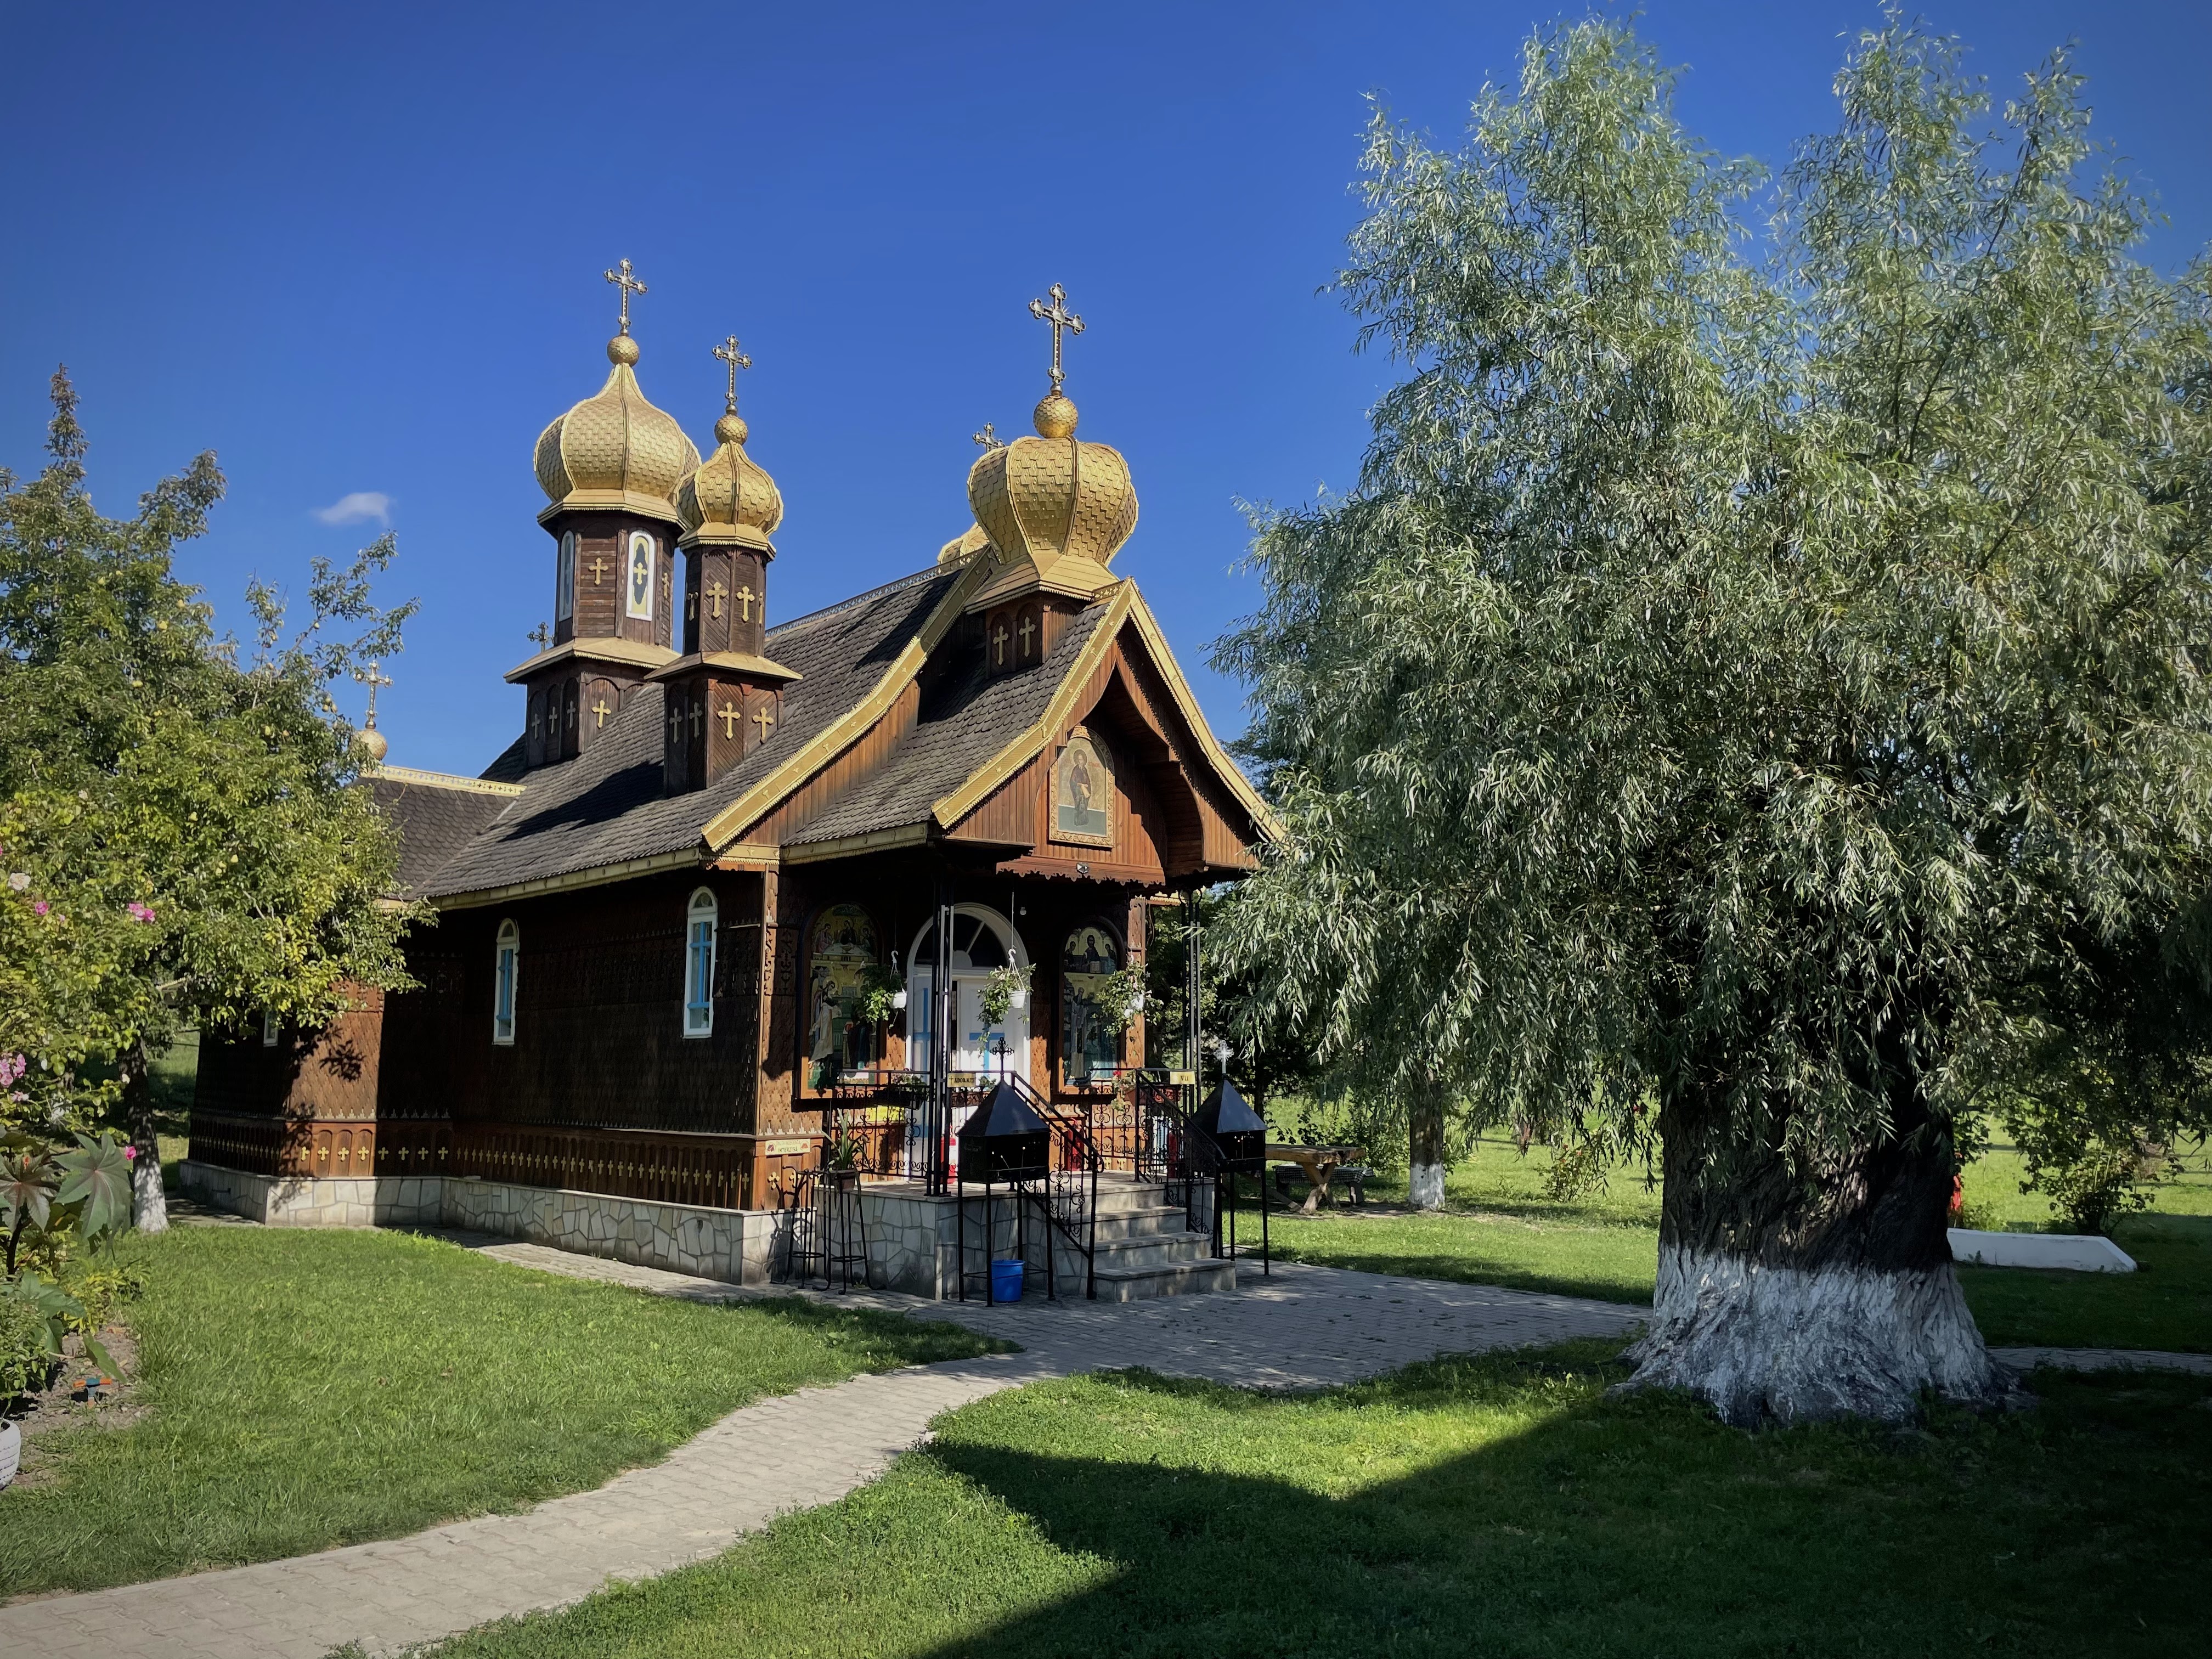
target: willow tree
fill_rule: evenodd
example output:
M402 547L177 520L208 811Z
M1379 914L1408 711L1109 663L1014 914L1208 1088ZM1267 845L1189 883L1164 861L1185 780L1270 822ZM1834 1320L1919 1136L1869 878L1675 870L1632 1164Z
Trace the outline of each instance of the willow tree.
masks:
M2202 887L2212 731L2207 565L2212 434L2206 266L2166 280L2137 260L2148 210L2096 157L2078 78L2055 57L1999 112L1960 67L1958 45L1893 19L1857 42L1835 82L1841 119L1774 181L1717 159L1679 124L1669 76L1627 29L1593 21L1534 39L1516 90L1486 90L1461 148L1438 149L1377 117L1366 156L1368 205L1340 289L1407 374L1381 401L1357 492L1262 520L1255 548L1266 604L1218 648L1255 694L1250 752L1267 768L1292 837L1232 906L1220 939L1330 1053L1418 1091L1452 1089L1618 1152L1656 1152L1664 1183L1656 1300L1636 1382L1692 1389L1735 1421L1910 1412L1923 1389L1976 1401L2000 1387L1956 1282L1943 1231L1960 1113L2020 1019L2047 1036L2095 1015L2100 963L2144 939L2200 995L2204 958L2179 921Z

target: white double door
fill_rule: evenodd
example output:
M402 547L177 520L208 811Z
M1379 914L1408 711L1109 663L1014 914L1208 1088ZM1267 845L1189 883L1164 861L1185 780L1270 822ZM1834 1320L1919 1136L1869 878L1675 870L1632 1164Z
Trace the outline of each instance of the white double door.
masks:
M995 1024L986 1020L982 1006L989 970L955 968L951 974L951 1044L948 1069L952 1072L1010 1075L1029 1079L1030 1020L1028 1008L1012 1009ZM910 976L908 1011L921 1010L921 1019L909 1021L909 1066L919 1071L927 1069L938 1006L933 994L935 964L917 965Z

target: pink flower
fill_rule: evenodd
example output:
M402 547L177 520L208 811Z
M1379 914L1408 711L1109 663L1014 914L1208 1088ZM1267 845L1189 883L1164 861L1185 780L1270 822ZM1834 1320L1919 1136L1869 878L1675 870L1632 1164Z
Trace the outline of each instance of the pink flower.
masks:
M127 912L134 920L143 923L153 923L155 919L155 913L151 907L139 902L131 902L126 908Z
M43 917L48 914L51 908L50 902L42 899L33 902L32 908L35 916Z
M126 1160L135 1160L138 1154L138 1149L134 1146L126 1145L123 1149L123 1154Z

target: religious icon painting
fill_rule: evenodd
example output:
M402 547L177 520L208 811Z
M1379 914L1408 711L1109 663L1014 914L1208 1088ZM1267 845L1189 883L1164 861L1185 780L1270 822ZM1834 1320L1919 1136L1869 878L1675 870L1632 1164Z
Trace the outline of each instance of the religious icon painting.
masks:
M656 550L655 538L647 532L638 531L631 532L629 547L626 612L630 618L651 621L653 616Z
M1114 775L1109 750L1079 727L1063 746L1053 769L1049 838L1055 842L1105 848L1112 847L1112 806L1114 796Z

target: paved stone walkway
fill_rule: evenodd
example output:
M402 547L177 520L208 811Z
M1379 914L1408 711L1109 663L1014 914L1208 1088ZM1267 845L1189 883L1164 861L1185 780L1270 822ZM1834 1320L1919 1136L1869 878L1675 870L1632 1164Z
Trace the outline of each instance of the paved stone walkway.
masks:
M1247 1268L1238 1292L1119 1304L1024 1303L997 1308L867 1292L817 1299L954 1322L1023 1344L1022 1353L916 1367L766 1400L729 1414L659 1463L523 1513L456 1522L411 1536L275 1562L0 1607L0 1655L37 1654L51 1659L313 1659L350 1641L385 1654L507 1615L573 1603L613 1579L644 1578L719 1553L781 1513L831 1501L878 1475L941 1413L1009 1387L1084 1370L1133 1366L1258 1387L1305 1388L1346 1382L1445 1352L1475 1351L1626 1332L1639 1316L1616 1304L1280 1264L1267 1279ZM456 1241L514 1264L702 1300L734 1300L773 1294L526 1245L456 1234Z

